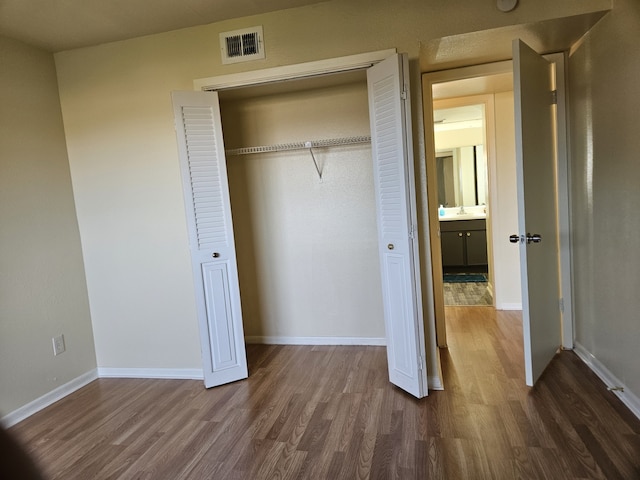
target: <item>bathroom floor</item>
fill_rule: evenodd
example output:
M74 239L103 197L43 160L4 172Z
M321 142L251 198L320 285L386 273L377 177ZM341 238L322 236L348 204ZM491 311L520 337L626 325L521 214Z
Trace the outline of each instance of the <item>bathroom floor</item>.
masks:
M470 282L450 283L446 282L443 285L445 306L462 305L487 306L493 305L493 298L489 291L487 282Z

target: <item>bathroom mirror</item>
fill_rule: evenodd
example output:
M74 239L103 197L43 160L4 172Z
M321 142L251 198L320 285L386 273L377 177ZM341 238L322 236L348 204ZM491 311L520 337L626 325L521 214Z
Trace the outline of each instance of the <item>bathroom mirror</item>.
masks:
M438 152L436 160L438 191L438 204L447 207L487 205L487 185L486 162L483 145L471 145Z
M458 107L434 110L434 132L436 151L436 160L438 191L438 204L447 207L486 205L488 201L487 161L484 146L485 131L484 110L484 104L477 104Z

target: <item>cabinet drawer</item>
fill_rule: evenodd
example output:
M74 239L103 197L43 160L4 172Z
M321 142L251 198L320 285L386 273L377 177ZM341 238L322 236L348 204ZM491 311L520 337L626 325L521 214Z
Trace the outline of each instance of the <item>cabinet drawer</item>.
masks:
M461 231L486 230L486 219L475 219L473 220L463 220L441 221L439 224L441 232L450 231Z

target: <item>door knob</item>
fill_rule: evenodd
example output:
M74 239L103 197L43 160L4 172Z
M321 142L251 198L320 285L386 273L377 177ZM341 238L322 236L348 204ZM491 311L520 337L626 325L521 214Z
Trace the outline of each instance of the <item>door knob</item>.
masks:
M389 250L393 250L394 248L394 244L390 244L392 243L388 244L388 248Z
M213 258L219 258L220 256L221 255L217 252L214 252L212 255Z
M541 243L542 239L541 235L539 234L530 234L528 232L526 236L527 244L534 243Z
M510 242L516 244L514 243L518 243L521 241L520 236L516 234L512 234L511 236L510 234L509 240Z

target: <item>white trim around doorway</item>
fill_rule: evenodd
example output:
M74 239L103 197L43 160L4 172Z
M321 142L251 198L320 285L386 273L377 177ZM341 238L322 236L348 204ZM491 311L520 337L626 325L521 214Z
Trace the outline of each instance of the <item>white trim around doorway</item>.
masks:
M347 56L330 59L301 63L232 74L222 75L193 80L194 90L213 91L259 85L284 81L301 79L365 69L396 53L396 48Z

